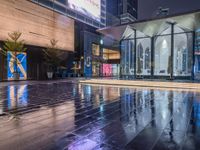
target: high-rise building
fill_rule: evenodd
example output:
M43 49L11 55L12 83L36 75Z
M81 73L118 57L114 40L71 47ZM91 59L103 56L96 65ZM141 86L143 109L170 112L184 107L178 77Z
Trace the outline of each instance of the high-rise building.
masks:
M106 6L107 4L106 13L106 22L107 26L116 25L116 24L120 24L120 19L119 4L119 0L107 0L106 3L107 3Z
M119 0L119 6L120 16L121 24L122 24L134 21L137 19L138 2L138 1L139 0Z
M119 24L123 24L134 21L136 20L138 16L137 12L138 8L138 0L107 0L107 7L106 11L107 19L107 26Z

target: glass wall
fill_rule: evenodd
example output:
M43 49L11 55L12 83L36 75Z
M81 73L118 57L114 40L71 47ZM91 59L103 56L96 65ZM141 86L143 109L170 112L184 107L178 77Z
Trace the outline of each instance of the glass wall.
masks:
M154 49L155 47L154 58L154 75L164 76L168 76L170 75L171 65L171 60L170 62L171 56L171 35L160 35L162 36L158 36L155 38L155 42Z
M195 62L194 71L195 79L196 79L200 80L200 28L196 30L195 33L196 37L195 35Z
M185 77L192 77L193 63L193 32L180 26L177 24L174 25L166 24L155 36L151 37L145 37L141 33L136 35L136 39L127 39L121 42L121 75L135 76L136 77L141 76L145 76L164 77L169 78L171 75L178 78ZM153 55L153 63L151 57ZM152 43L152 39L155 41ZM134 45L136 40L136 46ZM152 50L151 48L155 48ZM135 32L138 33L139 31ZM150 73L153 72L153 74ZM172 46L173 43L173 48Z
M175 25L174 28L174 37L173 54L171 54L171 44L172 37L170 32L172 31L170 26L162 32L161 33L161 34L155 37L155 43L154 48L155 46L154 61L154 75L163 76L169 76L171 73L173 68L173 76L190 76L192 75L192 71L193 53L192 54L193 48L193 36L192 32L188 32L183 29L177 25ZM172 63L171 59L172 60L174 61Z
M125 40L121 42L121 59L122 57L121 62L121 74L124 75L134 75L134 54L135 56L134 47L134 40Z
M151 39L149 38L141 38L136 40L137 44L136 51L136 74L139 75L150 75L151 73Z
M191 76L192 71L193 53L192 49L193 49L193 37L192 33L182 33L178 34L175 34L174 37L174 47L173 68L173 75L176 76Z

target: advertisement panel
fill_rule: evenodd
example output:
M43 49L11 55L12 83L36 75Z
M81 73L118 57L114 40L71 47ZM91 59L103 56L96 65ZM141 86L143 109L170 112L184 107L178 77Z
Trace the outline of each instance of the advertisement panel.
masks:
M68 7L85 15L97 21L100 21L101 15L101 4L100 0L68 0Z
M15 56L12 52L8 52L7 57L7 67L8 65L7 72L8 80L13 80L13 74L15 71L16 69L20 74L20 79L24 79L23 80L27 79L27 57L26 53L20 52L18 52L16 56L17 58L17 68L15 68L15 66L14 62Z

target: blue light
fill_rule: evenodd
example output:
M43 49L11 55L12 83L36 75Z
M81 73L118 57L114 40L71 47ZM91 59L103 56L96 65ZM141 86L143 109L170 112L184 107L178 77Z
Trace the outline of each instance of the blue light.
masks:
M27 57L26 53L17 53L17 58L18 62L17 65L17 69L20 74L20 79L26 79L27 77ZM7 72L8 80L12 80L13 79L14 67L13 58L14 60L12 53L10 52L8 52L7 57Z
M103 44L103 40L101 38L100 43L102 46Z

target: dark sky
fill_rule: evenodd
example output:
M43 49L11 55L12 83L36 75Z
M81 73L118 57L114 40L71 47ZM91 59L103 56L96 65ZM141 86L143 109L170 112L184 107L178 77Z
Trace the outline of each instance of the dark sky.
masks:
M138 19L142 19L151 18L155 16L157 8L160 6L162 6L164 8L170 8L170 14L174 14L178 13L185 12L193 10L200 9L200 0L138 0Z

